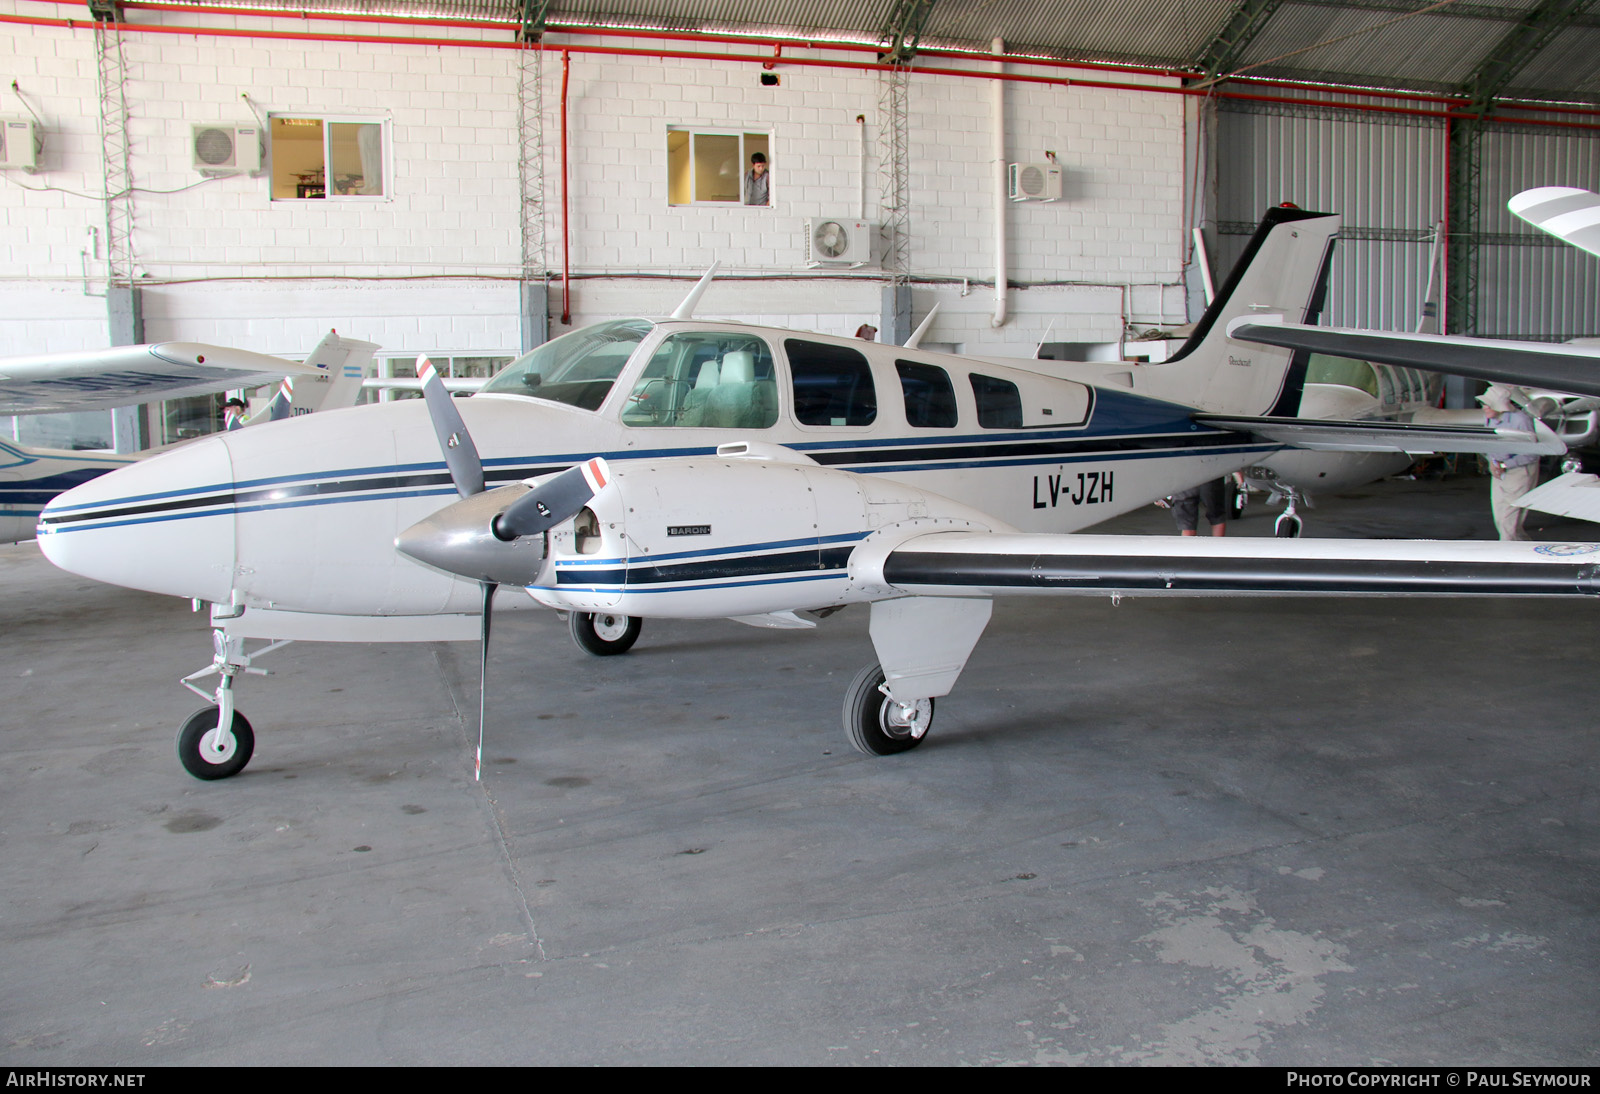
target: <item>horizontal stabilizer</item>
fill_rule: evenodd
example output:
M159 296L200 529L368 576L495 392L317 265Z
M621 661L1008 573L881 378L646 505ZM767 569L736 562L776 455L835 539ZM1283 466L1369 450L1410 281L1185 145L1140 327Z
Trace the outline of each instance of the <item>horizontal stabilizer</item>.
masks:
M1203 425L1249 433L1273 441L1313 451L1427 453L1510 453L1550 455L1565 454L1567 447L1553 431L1535 419L1535 433L1478 426L1421 425L1411 423L1373 420L1345 421L1274 417L1247 417L1195 414L1194 420Z
M1258 316L1238 320L1228 331L1237 340L1375 362L1419 368L1492 382L1501 382L1588 395L1600 395L1600 349L1585 346L1325 327L1270 321Z
M1513 504L1525 508L1583 520L1600 522L1600 478L1592 474L1573 472L1559 476L1518 498Z

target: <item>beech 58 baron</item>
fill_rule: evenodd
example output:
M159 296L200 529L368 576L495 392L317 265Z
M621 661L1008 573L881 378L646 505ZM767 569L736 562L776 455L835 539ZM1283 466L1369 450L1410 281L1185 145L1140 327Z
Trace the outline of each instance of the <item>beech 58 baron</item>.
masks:
M633 642L640 618L731 618L757 626L802 627L847 604L869 603L877 662L864 668L846 695L843 718L855 747L872 755L905 751L925 739L936 698L950 693L1000 594L1392 593L1595 594L1599 546L1308 541L1282 542L1064 535L1257 460L1282 443L1252 433L1294 413L1299 393L1293 353L1231 341L1227 324L1262 309L1301 318L1311 315L1337 217L1283 208L1270 213L1186 350L1173 360L1138 372L1129 387L1102 388L972 359L691 317L705 278L670 319L609 321L557 338L508 366L471 398L454 401L424 363L424 400L354 408L212 437L100 478L56 499L40 518L40 545L53 562L79 575L212 604L214 663L185 682L210 702L180 729L179 759L198 778L228 777L246 766L254 731L234 706L233 682L264 650L245 653L250 640L468 640L486 642L499 586L525 589L500 605L567 610L583 646L618 653ZM1457 441L1505 445L1507 437L1479 427L1449 431ZM1368 436L1361 423L1317 423L1319 431ZM214 671L221 681L210 695L193 682Z

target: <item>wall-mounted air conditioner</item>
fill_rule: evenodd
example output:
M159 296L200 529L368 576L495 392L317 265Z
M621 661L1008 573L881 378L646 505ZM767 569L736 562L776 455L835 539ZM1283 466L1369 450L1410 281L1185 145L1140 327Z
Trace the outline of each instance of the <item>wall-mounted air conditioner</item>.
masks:
M36 123L32 119L10 118L0 118L0 168L17 168L31 173L36 170L39 145Z
M1011 201L1056 201L1062 197L1062 168L1052 163L1012 163L1008 169L1008 195Z
M259 126L222 124L209 125L195 124L192 128L192 151L193 167L203 174L217 176L246 173L255 174L261 170L262 154L262 134Z
M870 262L872 257L872 239L876 232L876 226L870 222L841 218L816 218L805 221L805 264L809 267L828 265L846 265L859 266Z

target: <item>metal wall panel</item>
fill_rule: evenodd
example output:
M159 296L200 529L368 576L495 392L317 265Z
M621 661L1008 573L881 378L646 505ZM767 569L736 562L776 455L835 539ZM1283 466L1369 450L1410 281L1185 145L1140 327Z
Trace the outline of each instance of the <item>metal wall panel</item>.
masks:
M1217 270L1222 273L1243 248L1247 231L1269 206L1288 200L1305 208L1341 213L1344 226L1336 249L1324 322L1340 325L1401 329L1415 328L1425 290L1434 225L1443 217L1441 187L1446 137L1442 123L1326 108L1301 108L1293 110L1224 109L1217 114L1217 221L1221 231Z
M1390 117L1329 107L1284 108L1227 104L1217 114L1216 213L1220 243L1212 261L1221 275L1244 246L1243 230L1268 206L1287 199L1305 207L1340 212L1345 219L1332 273L1326 323L1407 331L1415 326L1426 286L1433 228L1444 216L1448 136L1442 121ZM1481 250L1477 332L1484 337L1559 339L1600 334L1600 260L1541 234L1508 213L1505 202L1520 190L1543 185L1567 185L1593 189L1600 185L1600 135L1588 130L1502 125L1491 128L1483 138L1481 222L1474 227Z

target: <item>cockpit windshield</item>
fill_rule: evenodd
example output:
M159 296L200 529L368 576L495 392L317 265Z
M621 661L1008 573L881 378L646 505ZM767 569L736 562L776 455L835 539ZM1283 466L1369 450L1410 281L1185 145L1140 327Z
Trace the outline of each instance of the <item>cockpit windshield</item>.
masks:
M633 351L652 329L651 322L631 318L594 325L563 335L514 360L485 384L480 393L522 395L559 402L587 410L598 410Z

